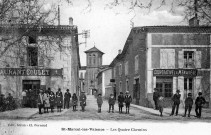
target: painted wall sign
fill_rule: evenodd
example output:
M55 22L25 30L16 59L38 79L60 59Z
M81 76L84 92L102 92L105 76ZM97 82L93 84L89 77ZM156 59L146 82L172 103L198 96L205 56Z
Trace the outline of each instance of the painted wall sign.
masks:
M9 76L62 76L62 69L39 69L23 68L0 68L0 75Z
M197 76L197 70L195 69L154 69L153 72L153 76Z

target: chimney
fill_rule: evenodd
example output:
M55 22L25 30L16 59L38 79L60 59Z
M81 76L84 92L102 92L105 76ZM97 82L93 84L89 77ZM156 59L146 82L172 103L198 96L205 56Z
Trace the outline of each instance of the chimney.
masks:
M190 19L189 22L189 26L199 26L199 20L195 17L194 17Z
M73 18L71 17L69 17L69 25L72 26L73 26Z
M118 54L121 54L121 49L119 49L118 52Z

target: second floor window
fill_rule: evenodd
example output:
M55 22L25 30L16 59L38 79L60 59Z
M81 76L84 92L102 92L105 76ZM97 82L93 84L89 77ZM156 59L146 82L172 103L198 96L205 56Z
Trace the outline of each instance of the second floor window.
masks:
M119 67L119 74L121 77L122 73L122 64L120 64Z
M135 57L135 73L138 73L138 71L139 65L138 67L139 63L139 58L137 54Z
M194 68L194 52L192 51L184 51L184 67L187 68Z
M36 36L28 36L28 42L29 44L33 44L37 43L37 39Z
M27 47L27 58L28 66L38 66L38 48L36 47Z
M114 67L113 72L113 76L116 77L116 67Z
M125 62L125 75L128 75L128 62L129 61Z

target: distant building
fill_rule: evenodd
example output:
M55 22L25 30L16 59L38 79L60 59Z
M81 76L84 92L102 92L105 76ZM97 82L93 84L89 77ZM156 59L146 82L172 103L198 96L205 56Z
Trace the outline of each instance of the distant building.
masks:
M5 25L0 25L0 35L1 39L6 38L11 38L18 41L13 43L13 44L1 58L0 65L0 94L6 94L11 93L16 99L21 99L21 91L26 90L32 89L37 95L40 89L47 89L49 86L55 93L60 87L63 93L69 88L71 93L74 93L78 91L79 81L79 76L78 78L80 63L77 31L77 27L74 25L61 25L57 26L51 25L31 26L23 24ZM1 41L1 50L11 44ZM16 39L21 38L20 41Z
M112 90L112 86L110 80L112 77L112 69L110 68L106 68L102 70L98 73L98 74L96 78L97 78L97 85L98 93L101 93L104 98L105 96L107 99L112 92L113 95Z
M110 66L112 69L113 91L117 93L121 92L129 91L133 98L133 102L140 105L150 107L154 105L152 98L154 88L158 88L161 94L165 97L166 105L169 105L172 96L178 88L181 92L181 98L182 102L187 97L187 93L192 93L195 100L198 92L201 91L205 97L208 105L210 103L211 95L211 70L210 72L211 64L211 27L207 26L146 26L144 27L134 27L131 31L127 39L122 52L117 55L115 59L111 62Z
M94 47L90 49L86 51L85 50L86 56L86 63L87 65L82 67L79 72L83 72L84 75L85 73L84 82L84 90L87 94L91 94L91 95L95 93L93 92L97 92L97 78L96 80L97 75L100 70L105 68L109 66L107 65L102 65L102 57L104 53L100 51L100 50L95 47ZM84 74L84 70L86 70L86 71ZM83 89L82 87L81 90Z

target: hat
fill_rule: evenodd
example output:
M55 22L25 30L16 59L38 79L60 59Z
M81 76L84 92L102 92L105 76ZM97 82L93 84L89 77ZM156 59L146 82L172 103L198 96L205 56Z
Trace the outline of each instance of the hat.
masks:
M120 94L123 94L123 92L120 92Z
M180 93L180 90L178 90L175 92Z
M65 90L68 91L69 91L69 89Z
M98 96L102 94L100 93L99 93Z
M199 92L198 95L202 95L202 92Z
M192 96L192 93L188 93L188 96Z

